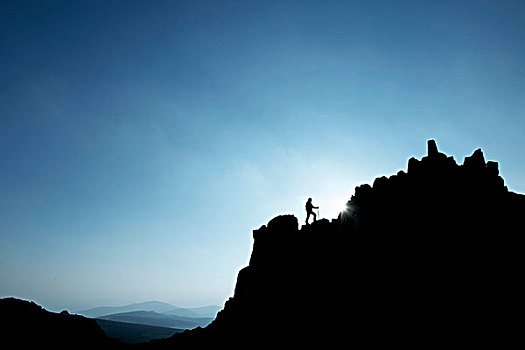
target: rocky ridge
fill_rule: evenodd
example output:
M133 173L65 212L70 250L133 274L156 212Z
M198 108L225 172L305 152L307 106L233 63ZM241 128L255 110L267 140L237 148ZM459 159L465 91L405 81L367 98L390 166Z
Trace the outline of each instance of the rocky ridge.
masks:
M379 177L372 184L359 186L338 218L320 220L310 225L299 226L297 218L292 215L280 215L253 232L254 244L249 265L239 272L234 296L228 300L214 322L207 327L178 334L167 340L152 342L153 347L226 345L239 348L249 345L332 346L346 344L362 347L399 345L415 347L435 345L504 345L517 339L519 327L512 317L516 314L524 290L519 280L522 272L523 226L520 216L525 208L525 196L510 192L499 175L498 163L485 161L482 151L478 149L460 165L451 157L439 152L435 141L429 140L427 155L420 160L410 158L407 169L389 177ZM291 318L284 320L274 319L279 310L287 310Z

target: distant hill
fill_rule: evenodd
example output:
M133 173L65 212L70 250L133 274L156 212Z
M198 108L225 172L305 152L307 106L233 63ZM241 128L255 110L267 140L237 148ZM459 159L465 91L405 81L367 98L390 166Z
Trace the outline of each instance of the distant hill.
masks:
M206 326L214 319L210 318L190 318L158 313L153 311L134 311L132 312L120 313L98 317L98 319L115 321L136 324L184 329L189 329Z
M223 308L215 305L209 305L205 306L196 308L174 308L170 310L161 313L168 315L195 318L216 318L217 313Z
M135 303L127 305L114 307L100 307L76 311L73 313L92 318L98 318L104 316L121 313L140 311L151 311L159 313L164 313L168 315L196 318L215 318L219 310L223 309L220 306L212 305L194 308L184 308L175 306L168 303L157 301L147 301L149 302Z
M114 307L100 307L84 310L75 311L74 313L86 316L92 318L96 318L107 315L119 313L138 311L152 311L160 313L178 308L170 304L158 301L149 301L147 302L139 303L135 303L127 305Z
M128 323L106 320L100 319L96 319L96 322L108 337L117 339L125 343L144 343L154 339L168 338L176 333L184 331L181 329L177 329L165 327L160 327Z

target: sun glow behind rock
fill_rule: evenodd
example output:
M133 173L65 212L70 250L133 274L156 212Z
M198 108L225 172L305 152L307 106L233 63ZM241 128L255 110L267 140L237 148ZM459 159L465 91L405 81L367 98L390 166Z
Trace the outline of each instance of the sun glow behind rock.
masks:
M317 203L314 202L315 205L320 207L319 212L321 218L325 218L330 220L338 217L340 213L346 210L346 204L349 200L351 195L346 193L332 193L326 197L322 197L318 199Z

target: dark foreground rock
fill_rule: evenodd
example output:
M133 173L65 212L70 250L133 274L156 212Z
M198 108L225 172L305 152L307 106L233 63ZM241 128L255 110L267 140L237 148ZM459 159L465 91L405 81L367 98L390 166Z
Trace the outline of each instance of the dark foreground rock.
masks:
M239 272L234 296L228 300L214 322L207 327L177 334L170 339L152 342L148 347L175 349L179 348L275 346L369 347L384 346L420 347L441 346L482 346L505 347L520 341L520 323L516 318L522 313L523 237L523 215L525 208L525 196L509 192L499 174L497 163L485 161L482 151L478 149L459 166L453 158L440 153L434 141L429 141L428 155L419 160L409 159L408 169L393 176L376 179L372 186L365 185L357 187L344 212L336 219L329 221L325 219L301 228L293 215L278 216L262 227L253 231L254 245L249 265Z
M59 313L49 312L33 302L12 298L0 299L0 309L2 341L7 347L6 349L75 349L98 348L103 349L108 348L119 349L124 345L116 340L108 338L98 325L95 320L76 315L72 315L65 311Z

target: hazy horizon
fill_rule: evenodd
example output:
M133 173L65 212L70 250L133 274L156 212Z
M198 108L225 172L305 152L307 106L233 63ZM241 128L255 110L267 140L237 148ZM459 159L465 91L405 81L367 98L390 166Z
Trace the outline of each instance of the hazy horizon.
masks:
M187 309L196 309L204 307L214 306L219 307L222 309L225 305L211 304L203 304L185 305L181 305L171 302L160 300L146 300L131 302L126 302L122 303L120 302L105 304L89 304L90 306L77 308L79 307L63 307L49 306L41 303L37 300L30 298L25 298L15 295L4 295L0 297L1 298L14 298L23 300L32 301L50 311L55 312L60 312L65 310L71 313L75 313L77 312L100 308L115 308L128 306L136 304L137 305L144 304L152 302L156 303L158 302L171 305L176 308ZM152 311L148 309L144 309L144 311ZM83 305L80 302L79 305Z
M310 196L324 218L335 218L357 186L406 168L409 157L424 157L427 139L436 139L439 149L460 162L481 147L487 159L500 162L500 172L510 190L525 194L525 48L521 39L525 33L525 3L518 1L401 1L244 1L94 1L85 2L55 1L0 2L0 104L2 108L0 119L0 295L30 299L51 310L76 310L156 300L183 307L222 305L232 295L238 271L249 263L253 231L278 214L295 214L303 224L305 200Z

